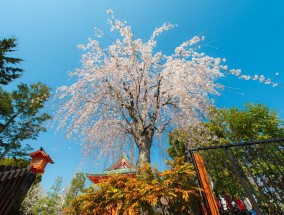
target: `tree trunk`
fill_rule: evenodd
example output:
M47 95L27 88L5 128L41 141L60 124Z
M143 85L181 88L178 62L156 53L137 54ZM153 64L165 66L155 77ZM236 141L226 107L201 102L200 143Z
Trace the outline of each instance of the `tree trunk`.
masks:
M152 143L152 138L148 136L142 136L137 143L137 145L139 150L139 154L137 162L137 167L140 168L142 167L145 162L150 163L150 151Z

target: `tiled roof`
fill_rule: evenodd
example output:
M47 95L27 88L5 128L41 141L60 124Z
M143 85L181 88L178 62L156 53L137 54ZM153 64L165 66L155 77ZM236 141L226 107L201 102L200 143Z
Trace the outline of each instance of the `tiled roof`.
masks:
M89 179L94 177L97 178L113 174L136 174L137 169L136 167L125 154L122 154L118 160L112 165L111 166L100 173L90 174L86 174Z

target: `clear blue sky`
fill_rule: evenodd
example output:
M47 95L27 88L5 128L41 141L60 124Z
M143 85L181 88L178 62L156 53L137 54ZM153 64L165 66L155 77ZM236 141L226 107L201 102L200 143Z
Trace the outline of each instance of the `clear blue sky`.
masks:
M158 47L166 53L171 53L175 46L195 35L203 34L210 45L205 51L215 57L225 57L230 68L240 68L247 75L261 74L272 78L277 71L281 74L275 80L283 86L274 88L257 82L240 80L234 77L225 78L222 82L226 87L221 96L216 99L216 106L221 107L242 107L246 102L262 103L279 112L280 118L284 119L284 62L283 58L284 42L284 15L283 11L284 2L279 0L240 0L236 1L220 0L146 0L142 1L132 0L47 0L0 0L0 38L15 36L19 42L17 56L25 60L21 66L25 71L23 77L8 87L12 90L18 82L34 83L40 81L51 87L54 94L57 87L68 84L67 72L80 66L81 51L76 48L78 44L87 43L87 39L94 36L94 26L107 30L106 20L107 16L105 10L112 8L117 18L124 19L131 24L136 36L144 39L148 39L153 29L160 26L167 21L178 25L178 27L163 34L160 38ZM80 152L80 148L76 143L65 140L63 134L55 133L54 129L48 127L48 132L40 135L37 141L29 141L36 150L41 146L49 153L56 163L47 167L46 172L43 176L43 185L48 189L58 175L63 176L65 185L69 182L76 171L80 170L82 158ZM103 168L89 163L83 167L83 171L92 172L98 172ZM151 159L161 166L161 159L156 156ZM46 110L51 113L50 103Z

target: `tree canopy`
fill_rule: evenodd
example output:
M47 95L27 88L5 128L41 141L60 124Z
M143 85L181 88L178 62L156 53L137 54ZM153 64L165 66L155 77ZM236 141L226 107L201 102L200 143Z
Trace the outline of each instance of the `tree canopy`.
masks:
M135 37L131 28L127 23L115 19L112 11L108 10L110 17L108 21L110 31L118 33L109 35L96 28L96 35L98 39L89 39L88 45L79 45L85 52L82 57L82 67L69 74L76 81L69 86L63 86L57 89L57 98L60 103L57 114L57 119L60 123L59 128L65 128L67 138L73 137L81 141L86 153L94 153L99 152L105 156L114 153L136 146L139 152L137 163L139 167L144 162L150 162L150 150L155 136L166 133L164 131L177 127L181 127L199 120L206 112L207 107L211 105L210 94L218 95L222 86L216 81L228 73L247 80L253 77L242 75L240 70L229 70L224 63L225 59L210 57L200 50L205 37L196 36L182 43L169 56L157 50L157 37L163 32L173 28L174 24L166 23L154 30L149 40L145 41ZM108 47L102 47L99 41L100 36L110 39L111 43ZM264 81L265 77L261 76L260 81ZM269 85L271 80L265 80ZM255 76L255 80L259 79Z
M269 110L269 108L262 104L257 104L249 103L244 105L244 110L236 107L220 109L214 108L210 109L208 121L200 124L202 125L197 127L193 126L189 126L176 130L169 134L169 141L170 145L168 152L171 157L181 156L184 155L186 147L194 147L218 144L239 143L237 142L260 140L273 138L284 137L284 130L282 122L274 111Z
M40 113L40 111L44 106L44 104L49 97L49 88L45 85L39 82L40 83L33 84L29 86L23 83L18 85L18 89L10 93L0 88L0 159L7 155L17 157L25 156L27 151L32 149L28 146L25 148L22 147L21 142L28 139L36 139L39 133L46 130L42 123L51 118L47 113Z
M32 139L36 139L39 133L46 130L42 123L51 118L47 113L40 113L44 106L44 104L50 96L50 88L40 82L29 85L22 83L17 85L17 89L10 92L5 90L1 85L6 85L14 79L19 78L24 70L12 66L20 63L22 60L18 58L7 56L8 53L13 52L17 45L15 38L6 39L0 40L0 161L4 156L21 157L26 156L27 151L31 151L33 149L27 144L23 145L21 144L23 140Z
M76 174L73 178L71 182L70 186L67 190L64 202L64 207L70 206L70 203L79 195L80 195L84 187L86 178L84 174L81 172L77 173Z
M37 215L37 214L46 215L54 215L59 213L62 207L62 200L61 196L62 182L63 181L62 177L58 176L56 179L49 192L46 193L48 194L44 196L37 201L33 208L33 213Z
M6 85L14 79L18 78L22 75L23 69L16 67L12 66L18 64L22 61L22 59L8 56L7 57L7 53L14 52L17 45L16 40L15 38L7 38L9 39L3 38L5 39L0 40L0 84L5 85Z

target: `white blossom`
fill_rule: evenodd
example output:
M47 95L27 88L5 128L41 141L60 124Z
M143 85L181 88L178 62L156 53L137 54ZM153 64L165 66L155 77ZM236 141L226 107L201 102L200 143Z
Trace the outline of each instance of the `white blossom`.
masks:
M262 75L260 75L259 80L260 82L264 81L265 77Z
M271 80L268 78L265 82L265 84L271 84Z
M113 11L110 9L109 9L105 12L108 14L113 14Z
M254 75L253 80L257 80L258 79L258 75Z
M41 183L37 183L37 184L32 185L24 199L21 205L21 210L24 215L34 214L33 213L34 207L36 206L40 198L42 198L44 195L43 189L40 184Z
M82 67L75 70L70 76L76 78L76 82L68 86L64 86L57 89L58 109L56 119L59 123L59 128L64 128L67 138L73 137L76 141L80 140L86 154L108 155L112 153L117 155L122 151L137 145L139 152L139 161L149 161L150 149L156 134L162 134L166 131L176 127L183 127L190 124L198 123L205 114L208 107L212 105L211 95L218 95L223 86L217 80L229 73L241 78L248 80L250 76L241 75L241 70L228 70L224 59L211 57L200 51L196 45L205 39L196 36L182 43L177 47L172 55L167 55L155 49L157 42L155 37L175 26L169 23L163 24L160 28L156 28L148 41L144 42L140 39L135 39L130 26L125 22L115 20L111 10L107 10L111 17L108 21L111 31L116 31L121 35L117 38L113 39L113 43L108 48L102 48L98 40L89 39L88 45L79 45L85 52L82 57ZM259 80L263 81L265 77L261 76Z

